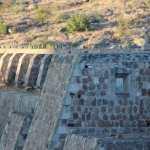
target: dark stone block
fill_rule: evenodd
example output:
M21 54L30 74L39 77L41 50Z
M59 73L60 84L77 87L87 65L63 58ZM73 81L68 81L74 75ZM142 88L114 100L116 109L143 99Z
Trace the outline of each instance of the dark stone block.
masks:
M84 128L80 128L79 134L86 135L87 135L88 131L89 130L85 128L84 130Z
M117 129L111 129L110 137L111 136L115 136L117 133Z
M120 120L120 126L123 127L124 125L124 121L122 120Z
M126 107L122 107L121 111L122 113L126 113Z
M109 102L105 99L102 100L103 105L107 105L108 103Z
M75 95L75 93L69 93L72 99Z
M61 123L62 125L66 125L67 124L67 120L65 119L61 119Z
M88 109L89 108L85 107L83 112L86 113L88 113Z
M98 106L102 105L102 100L100 99L97 100L97 104Z
M96 106L96 99L94 99L91 103L92 106Z
M105 128L102 130L102 131L105 136L107 135L108 137L109 133L109 129ZM106 127L107 127L107 126L106 125Z
M98 124L97 122L98 127L105 127L105 122L102 120L98 120Z
M89 86L89 90L95 90L96 87L92 82Z
M25 140L27 138L27 134L22 134L23 139Z
M115 109L116 114L117 113L120 113L121 111L120 105L119 107L118 105Z
M106 148L107 146L106 150L116 150L114 148L114 144L112 143L107 143L106 146L107 144Z
M83 89L86 90L88 89L88 86L85 84L83 84Z
M88 120L91 120L91 113L89 112L86 116L87 121Z
M104 90L100 92L101 96L105 96L106 94L106 90L105 92Z
M137 106L134 106L133 109L134 113L137 113L138 109Z
M150 141L146 142L144 144L144 150L150 150Z
M86 119L85 114L82 114L82 121L85 121Z
M131 114L132 112L132 106L129 106L128 109L128 113Z
M115 121L115 126L118 127L120 126L120 122L119 121Z
M116 118L116 117L113 113L110 117L111 120L115 120Z
M79 105L84 105L84 99L79 99Z
M76 127L75 123L72 123L70 122L66 125L69 127Z
M114 101L109 101L108 103L111 107L114 106Z
M106 106L102 106L101 108L101 112L104 112L102 113L106 112Z
M108 113L112 113L113 111L113 107L108 107Z
M81 78L77 76L76 78L76 82L79 83L81 83Z
M95 128L89 128L88 131L89 136L90 135L94 133L95 133Z
M125 120L129 119L128 118L125 114L123 116L122 114L122 119Z
M103 120L108 120L108 117L105 113L103 116Z
M75 119L75 120L79 118L79 117L78 113L73 113L73 119Z
M133 121L135 119L133 115L130 115L129 118L129 120Z
M82 108L83 107L79 106L77 107L77 111L81 112Z

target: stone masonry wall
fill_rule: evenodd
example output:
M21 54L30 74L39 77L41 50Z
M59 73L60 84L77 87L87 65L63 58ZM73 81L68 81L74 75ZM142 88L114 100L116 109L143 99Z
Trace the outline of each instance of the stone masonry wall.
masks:
M0 54L0 70L4 76L9 81L13 76L13 82L8 82L11 84L6 84L6 88L0 88L0 117L0 148L4 150L69 150L67 149L76 150L80 149L87 150L150 150L150 82L150 52L116 52L82 53L67 51L72 54L56 53L51 56L48 54L34 54L12 53ZM31 90L21 88L36 85L40 85L44 83L41 93L33 89L40 88L36 86ZM20 82L15 83L21 79L25 80L25 84L18 86ZM14 78L13 75L14 70L19 72L18 76ZM1 85L4 80L0 80ZM23 77L25 73L25 78Z
M64 100L64 104L63 109L58 128L53 140L55 144L57 143L56 150L63 149L63 145L65 149L66 144L63 139L67 138L66 135L70 135L75 134L78 138L82 137L80 136L98 138L97 149L100 150L118 150L127 143L129 143L129 146L124 148L124 150L130 149L143 150L144 148L149 150L150 148L148 144L147 144L150 138L150 109L149 111L150 103L150 52L124 53L84 53L80 54L78 62L76 63L68 86L66 98L65 96ZM139 148L135 144L140 140ZM56 141L56 139L59 139L58 144ZM49 147L49 150L54 149L51 147ZM63 141L63 144L59 143L61 141ZM117 143L116 145L113 143Z
M62 123L69 128L71 133L84 135L85 136L93 136L101 138L106 137L112 137L121 135L125 137L129 136L134 136L134 134L141 134L149 136L150 132L150 69L150 53L134 53L128 54L129 53L119 54L85 54L81 55L80 62L76 67L72 76L70 85L69 86L67 99L71 102L70 109L71 115L70 119L66 120L62 119Z

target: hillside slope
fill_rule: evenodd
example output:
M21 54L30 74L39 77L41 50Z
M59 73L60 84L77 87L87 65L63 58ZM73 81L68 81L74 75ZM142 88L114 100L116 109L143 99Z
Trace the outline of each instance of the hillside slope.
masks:
M23 3L18 1L16 4L8 4L10 3L0 5L0 16L1 20L0 25L0 33L1 31L1 24L5 24L7 28L7 32L1 33L0 36L0 45L7 45L5 46L14 45L33 45L38 46L47 45L47 47L52 47L56 46L86 48L90 48L107 47L111 48L118 47L149 47L150 39L150 0L85 0L43 0L38 3L33 3L29 0ZM82 29L78 28L82 26ZM85 22L82 20L85 19Z

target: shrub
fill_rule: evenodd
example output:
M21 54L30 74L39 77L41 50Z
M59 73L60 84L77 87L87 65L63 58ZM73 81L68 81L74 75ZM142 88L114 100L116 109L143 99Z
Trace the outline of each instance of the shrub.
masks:
M47 13L44 9L37 7L36 10L36 14L35 19L39 22L44 23L46 21L47 17Z
M121 15L120 17L119 15L118 21L118 25L115 31L115 35L114 33L116 39L117 38L119 40L125 39L124 38L132 35L132 30L130 28L130 20L126 18L123 18L125 17Z
M144 0L145 6L148 8L150 8L150 0Z
M118 19L117 22L118 20L118 25L114 31L114 36L112 37L118 41L120 41L122 46L125 47L131 47L133 45L132 38L132 37L135 33L135 31L132 27L131 22L132 20L130 18L126 18L124 15L120 15L117 19Z
M84 15L75 15L73 16L69 19L68 19L66 28L68 32L73 33L71 32L80 31L85 31L89 29L90 27L90 23L88 17Z
M0 21L0 34L7 34L8 32L8 26L2 21Z
M20 13L22 13L22 6L21 5L13 4L12 6L11 4L10 10L13 15L13 12L15 16L16 15Z

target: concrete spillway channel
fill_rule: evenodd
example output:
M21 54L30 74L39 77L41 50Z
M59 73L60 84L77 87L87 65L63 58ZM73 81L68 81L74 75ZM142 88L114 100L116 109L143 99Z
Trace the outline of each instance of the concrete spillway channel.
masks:
M34 88L34 87L38 86L40 88L42 87L48 67L47 67L49 64L51 59L51 55L47 54L33 54L27 53L29 54L21 53L4 53L0 55L0 70L1 80L6 83L12 86L13 85L24 87L30 86Z

